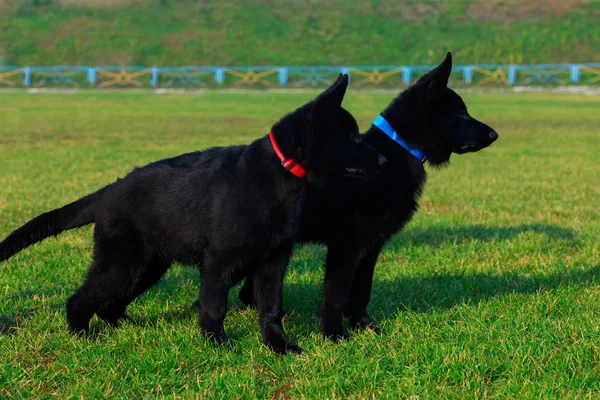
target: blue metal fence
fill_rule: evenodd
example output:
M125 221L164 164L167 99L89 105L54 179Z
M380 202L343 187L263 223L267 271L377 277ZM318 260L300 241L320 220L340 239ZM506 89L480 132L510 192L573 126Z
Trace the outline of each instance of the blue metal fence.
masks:
M435 66L392 66L318 66L296 67L272 66L242 67L189 66L175 67L134 67L98 66L0 67L0 87L92 87L96 88L117 87L153 87L158 88L181 87L262 87L266 88L283 87L295 88L328 85L340 72L349 74L353 87L396 87L402 85L408 85ZM553 64L519 65L490 64L484 65L462 65L454 66L451 80L453 85L480 86L548 85L584 84L589 85L600 84L600 63L586 63L584 64Z

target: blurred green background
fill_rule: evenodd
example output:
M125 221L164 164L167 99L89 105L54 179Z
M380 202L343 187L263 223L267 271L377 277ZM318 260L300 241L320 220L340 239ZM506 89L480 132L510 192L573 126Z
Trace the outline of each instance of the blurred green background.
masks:
M600 36L600 0L425 0L306 1L260 0L254 1L224 0L0 0L0 63L4 65L132 65L155 66L204 65L340 65L431 64L438 63L447 50L452 50L458 64L513 63L566 63L599 62Z

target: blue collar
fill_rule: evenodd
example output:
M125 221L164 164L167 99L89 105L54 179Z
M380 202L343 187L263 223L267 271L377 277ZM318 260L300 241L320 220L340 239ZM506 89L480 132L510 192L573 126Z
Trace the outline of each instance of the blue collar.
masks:
M426 161L426 156L423 151L419 150L415 148L411 148L397 133L383 116L379 115L372 124L374 126L380 130L401 146L404 148L423 163Z

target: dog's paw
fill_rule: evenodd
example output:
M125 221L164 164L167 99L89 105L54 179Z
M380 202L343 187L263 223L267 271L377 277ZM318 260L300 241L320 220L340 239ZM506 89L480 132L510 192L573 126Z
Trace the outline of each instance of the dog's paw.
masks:
M348 339L349 337L343 326L341 318L338 320L332 320L322 319L321 324L321 332L324 338L330 339L335 342L338 342L342 340Z
M81 319L71 316L67 321L69 330L71 333L79 337L83 337L89 335L89 320Z
M331 333L327 334L323 334L323 336L327 339L332 341L335 343L339 343L349 339L351 337L346 333Z
M69 331L75 336L79 338L82 338L89 337L89 328L75 328L69 327Z
M379 335L383 333L382 332L381 329L377 327L369 317L363 317L357 320L350 319L350 323L353 329L358 330L366 330L371 331Z
M289 352L294 352L292 353L300 354L303 352L302 348L292 343L288 342L286 346L286 350Z
M285 340L281 340L266 342L265 343L270 349L279 354L286 354L289 352L299 354L301 354L303 350L298 346L284 339Z
M348 333L344 330L342 326L341 326L334 328L330 327L328 328L326 327L322 328L321 332L324 338L325 338L337 343L342 341L345 340L349 339L349 337Z
M135 323L135 321L130 317L127 314L123 313L116 315L106 313L98 312L97 316L110 326L114 328L118 328L122 323Z
M294 344L289 341L284 336L275 333L271 333L264 336L264 342L267 347L279 354L285 354L289 352L300 354L303 351L300 347Z
M210 330L203 329L202 331L204 336L208 338L210 342L220 345L226 343L228 339L223 329L218 329Z

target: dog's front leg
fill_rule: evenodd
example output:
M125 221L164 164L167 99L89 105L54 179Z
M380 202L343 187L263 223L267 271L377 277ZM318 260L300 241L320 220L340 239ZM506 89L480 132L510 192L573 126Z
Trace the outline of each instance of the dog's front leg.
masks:
M382 247L382 243L377 243L370 246L358 263L353 278L350 296L343 315L350 318L350 325L355 329L363 328L372 330L377 333L381 332L373 323L367 312L367 307L371 297L373 275L377 259Z
M354 272L359 259L358 253L353 249L340 243L336 244L329 244L326 262L325 276L323 298L320 311L321 329L322 335L335 341L348 337L343 327L343 312L346 308L351 290Z
M266 260L254 273L252 279L252 286L254 290L254 301L259 315L259 319L261 330L265 344L278 353L285 353L288 351L299 353L303 350L296 345L287 340L282 325L282 321L284 314L282 298L283 281L292 250L292 242L283 245L274 251L270 253Z
M206 262L202 272L201 278L199 302L199 320L200 326L204 335L218 343L224 343L227 339L223 324L227 310L228 293L231 285L227 278L230 275L220 272L219 267L216 263L212 263Z

